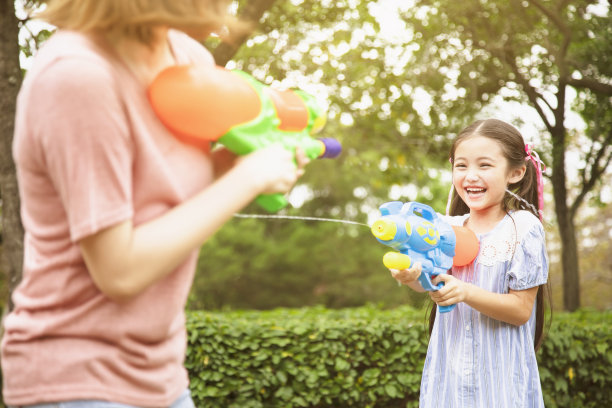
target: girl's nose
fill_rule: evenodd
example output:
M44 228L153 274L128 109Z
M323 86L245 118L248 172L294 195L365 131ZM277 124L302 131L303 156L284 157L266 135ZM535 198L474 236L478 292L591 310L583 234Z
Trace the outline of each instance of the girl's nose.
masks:
M476 171L472 170L468 170L467 174L466 175L466 180L470 181L474 181L478 179L478 176Z

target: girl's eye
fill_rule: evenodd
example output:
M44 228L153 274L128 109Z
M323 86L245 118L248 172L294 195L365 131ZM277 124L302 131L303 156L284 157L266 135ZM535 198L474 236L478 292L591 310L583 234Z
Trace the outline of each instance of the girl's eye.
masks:
M467 167L463 164L455 164L455 168L464 168Z
M483 163L479 166L482 167L491 167L491 164L487 163Z

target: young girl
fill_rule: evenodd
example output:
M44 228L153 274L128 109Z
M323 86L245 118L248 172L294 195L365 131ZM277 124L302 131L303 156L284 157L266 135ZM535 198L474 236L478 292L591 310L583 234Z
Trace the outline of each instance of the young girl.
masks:
M443 288L429 295L437 305L458 304L454 310L443 314L432 312L430 327L431 335L421 383L420 407L522 407L544 407L535 351L542 340L543 314L543 285L547 283L548 267L543 226L539 219L541 208L541 173L539 159L525 144L521 135L514 127L501 121L490 119L475 122L460 133L453 143L450 158L453 165L453 192L450 214L446 219L451 225L464 225L476 233L480 242L479 254L471 265L453 268L452 274L438 276L433 283L445 282ZM390 270L394 278L416 290L424 291L416 279L421 271L420 264L404 271Z
M9 406L116 407L193 407L183 362L186 348L184 309L194 273L198 249L225 222L261 193L287 193L302 173L307 160L299 151L294 165L294 155L280 148L269 148L238 158L224 150L204 151L177 141L154 115L146 96L147 85L162 69L175 64L214 65L213 57L195 40L226 27L225 1L141 0L51 0L44 14L48 21L59 28L39 52L24 81L18 100L13 151L17 167L25 235L24 278L13 294L15 309L5 318L2 345L3 397Z

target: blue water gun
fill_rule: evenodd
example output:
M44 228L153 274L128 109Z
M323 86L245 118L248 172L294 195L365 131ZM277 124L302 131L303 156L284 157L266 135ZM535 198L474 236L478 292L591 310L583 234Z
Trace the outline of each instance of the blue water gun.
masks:
M439 274L445 274L453 265L462 266L471 263L478 253L478 239L472 231L464 227L452 226L442 220L430 206L417 202L407 202L393 201L382 204L379 208L381 217L374 222L371 228L372 233L378 241L396 250L385 254L383 258L383 264L388 268L401 270L410 268L416 261L422 264L422 272L418 279L422 287L428 291L436 291L443 286L442 282L437 285L432 284L432 279ZM440 313L450 312L456 305L438 306Z

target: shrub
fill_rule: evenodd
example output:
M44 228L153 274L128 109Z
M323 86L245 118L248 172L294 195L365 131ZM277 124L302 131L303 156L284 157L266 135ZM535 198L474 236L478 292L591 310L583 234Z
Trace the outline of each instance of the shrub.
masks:
M553 316L554 320L550 333L545 341L539 354L539 368L545 400L546 408L567 407L575 408L612 406L612 312L579 311L574 313L558 313Z
M278 309L270 311L190 312L188 316L189 343L186 366L190 373L192 396L197 406L234 408L277 407L417 407L421 375L428 340L424 311L406 307L384 310L369 306L360 308L333 310L320 307L297 309ZM556 314L548 336L538 356L543 390L547 408L564 407L574 408L612 406L611 388L612 334L610 327L612 313L582 311L571 314Z

